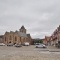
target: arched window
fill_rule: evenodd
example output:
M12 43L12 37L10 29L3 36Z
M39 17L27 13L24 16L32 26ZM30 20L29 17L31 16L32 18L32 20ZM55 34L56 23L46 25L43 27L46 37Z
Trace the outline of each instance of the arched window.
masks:
M6 42L6 38L5 36L5 40Z
M21 41L21 36L20 38L20 43Z
M12 37L10 35L10 40L12 40Z
M17 37L15 37L15 41L17 41Z
M12 41L8 42L11 43L11 42Z

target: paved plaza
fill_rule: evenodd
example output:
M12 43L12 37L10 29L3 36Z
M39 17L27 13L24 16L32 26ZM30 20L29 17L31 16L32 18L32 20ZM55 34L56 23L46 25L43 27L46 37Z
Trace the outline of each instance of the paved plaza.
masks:
M34 48L36 47L32 45L30 46L26 46L18 47L18 48L13 46L7 47L9 46L0 46L0 60L60 60L60 49L52 48L54 47L41 48Z

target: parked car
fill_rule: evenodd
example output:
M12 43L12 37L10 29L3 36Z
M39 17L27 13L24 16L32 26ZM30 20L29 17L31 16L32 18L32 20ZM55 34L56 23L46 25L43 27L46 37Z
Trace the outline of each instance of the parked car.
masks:
M0 46L5 46L5 44L4 43L0 43Z
M20 44L15 44L15 47L22 47L22 45Z
M8 46L13 46L13 43L9 43L9 44L6 45Z
M29 46L30 45L29 42L24 42L23 46L24 45L25 46Z
M40 43L36 43L36 48L46 48L46 46L45 45Z

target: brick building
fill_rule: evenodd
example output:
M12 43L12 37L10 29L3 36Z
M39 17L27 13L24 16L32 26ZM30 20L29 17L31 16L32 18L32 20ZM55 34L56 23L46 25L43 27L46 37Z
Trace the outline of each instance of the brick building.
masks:
M43 39L43 44L48 45L50 45L50 37L49 36L45 36L44 41Z
M58 28L57 26L57 28L53 33L51 36L50 42L52 43L50 44L55 46L55 44L60 42L60 24Z
M3 39L4 39L4 43L7 44L11 43L15 44L19 43L24 44L24 42L29 42L31 44L32 41L31 38L30 34L27 34L26 31L25 27L23 26L18 30L20 31L14 31L16 32L11 31L9 32L5 32Z
M55 46L56 44L60 43L60 24L58 28L57 26L57 28L50 37L46 36L45 35L45 39L43 41L44 44L47 45L51 45Z

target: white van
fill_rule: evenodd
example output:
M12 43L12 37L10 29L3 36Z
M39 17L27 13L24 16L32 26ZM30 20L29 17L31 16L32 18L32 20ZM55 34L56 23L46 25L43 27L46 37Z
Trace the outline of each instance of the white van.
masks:
M24 42L24 46L29 46L30 45L29 42Z
M0 43L0 46L5 46L5 44L4 43Z

